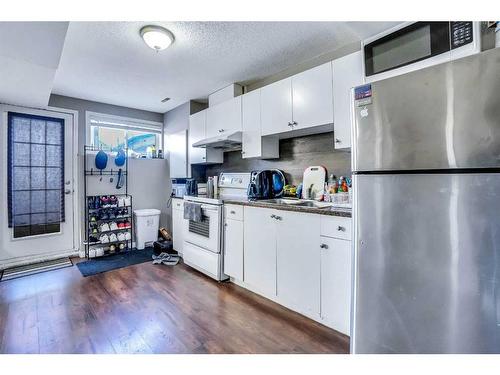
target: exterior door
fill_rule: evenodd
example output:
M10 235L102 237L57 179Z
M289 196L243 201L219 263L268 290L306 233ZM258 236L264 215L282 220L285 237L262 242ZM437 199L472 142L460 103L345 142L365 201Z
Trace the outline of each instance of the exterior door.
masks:
M0 163L1 167L0 180L1 207L0 222L0 264L14 264L26 261L54 257L75 252L74 208L76 201L73 191L75 185L74 176L74 160L73 115L66 113L9 106L0 106L0 126L1 144Z

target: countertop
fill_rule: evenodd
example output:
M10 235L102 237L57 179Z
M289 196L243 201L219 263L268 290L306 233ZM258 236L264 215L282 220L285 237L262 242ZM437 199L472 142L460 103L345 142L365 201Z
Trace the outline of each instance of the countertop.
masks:
M281 210L288 211L310 213L333 216L348 217L349 219L352 215L352 210L349 208L332 207L326 208L322 208L308 207L298 206L287 204L282 204L265 202L261 201L239 200L224 200L224 204L229 204L249 206Z

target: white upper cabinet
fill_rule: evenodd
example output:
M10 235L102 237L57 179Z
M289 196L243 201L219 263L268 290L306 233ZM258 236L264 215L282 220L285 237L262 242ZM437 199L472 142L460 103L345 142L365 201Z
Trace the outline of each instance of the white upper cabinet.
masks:
M190 116L189 133L189 164L204 163L206 160L206 154L205 149L201 148L195 148L191 145L196 142L205 138L206 116L206 111L204 110L196 113Z
M291 77L266 86L261 89L261 105L262 135L280 134L294 130L300 130L333 123L333 98L332 75L332 64L327 63L300 73Z
M206 124L207 110L203 110L190 116L189 125L189 139L188 150L189 164L223 163L223 152L219 149L209 149L192 147L192 144L206 138Z
M246 94L242 95L242 158L279 158L279 141L277 137L272 136L262 137L261 122L261 90L257 89Z
M334 120L333 93L332 80L332 64L329 62L295 75L292 78L293 125L293 130L328 124L332 124Z
M352 107L351 109L351 88L363 84L362 59L361 51L359 51L340 58L333 61L333 89L334 111L334 123L335 149L347 148L351 148Z
M281 133L292 130L291 128L292 116L292 79L288 78L263 87L261 90L261 116L262 136Z
M241 96L231 99L220 103L207 109L206 138L211 138L220 135L242 130L241 105Z

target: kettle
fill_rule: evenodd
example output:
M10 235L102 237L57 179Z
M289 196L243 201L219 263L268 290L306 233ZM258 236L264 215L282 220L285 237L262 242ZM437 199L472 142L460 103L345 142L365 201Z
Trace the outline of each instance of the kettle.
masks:
M197 182L195 179L191 178L187 179L186 180L185 185L186 195L191 196L197 196L198 194Z
M278 198L283 195L285 183L286 183L284 174L281 170L275 169L270 170L252 171L251 174L250 183L248 187L247 194L248 198L253 200Z

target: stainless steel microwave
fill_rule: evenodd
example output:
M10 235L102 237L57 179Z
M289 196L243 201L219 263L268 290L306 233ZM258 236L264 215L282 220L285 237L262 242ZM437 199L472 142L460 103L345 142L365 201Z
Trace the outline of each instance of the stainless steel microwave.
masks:
M406 22L362 42L364 74L365 82L369 83L449 61L480 52L480 22L464 21L438 22Z

